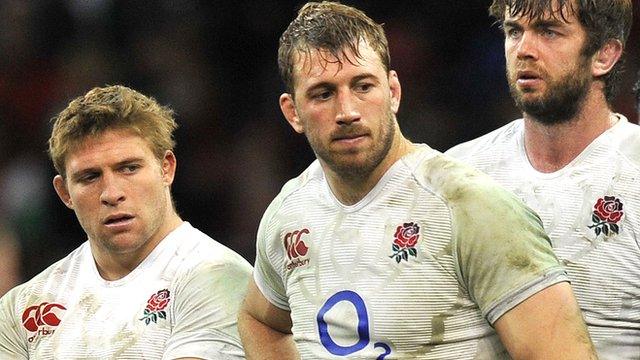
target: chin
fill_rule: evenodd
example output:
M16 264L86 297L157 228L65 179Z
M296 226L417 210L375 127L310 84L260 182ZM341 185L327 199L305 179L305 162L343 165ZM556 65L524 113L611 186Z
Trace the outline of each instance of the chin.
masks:
M123 254L133 252L137 250L144 245L145 242L138 236L131 234L119 234L114 236L109 239L102 241L102 245L109 251L118 254Z

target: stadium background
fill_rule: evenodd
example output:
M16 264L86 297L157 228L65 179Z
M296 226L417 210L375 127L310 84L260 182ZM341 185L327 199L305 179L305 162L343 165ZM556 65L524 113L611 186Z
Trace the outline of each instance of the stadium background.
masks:
M175 109L180 127L176 133L178 170L173 192L181 217L253 262L255 235L262 212L286 180L299 174L314 158L303 136L296 135L285 122L278 107L278 97L284 88L278 77L276 55L279 37L303 1L275 1L1 0L0 5L0 294L15 282L25 281L70 252L86 239L73 214L57 198L50 182L55 174L46 153L51 118L72 99L99 85L124 84L151 96ZM362 9L378 22L383 22L390 43L392 67L398 71L403 90L399 121L405 135L442 151L494 129L519 116L509 96L504 71L502 35L487 14L488 1L397 1L342 1ZM640 66L640 4L633 0L636 14L626 53L626 76L614 108L634 122L638 122L631 90Z

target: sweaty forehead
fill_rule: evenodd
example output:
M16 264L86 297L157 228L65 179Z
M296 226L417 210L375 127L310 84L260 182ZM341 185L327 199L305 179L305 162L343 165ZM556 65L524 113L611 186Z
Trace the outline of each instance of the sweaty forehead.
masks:
M369 71L380 69L384 70L384 67L377 53L365 42L361 42L358 47L358 54L354 53L349 47L345 46L336 54L327 49L307 48L303 48L296 51L292 54L293 58L293 73L294 83L296 86L308 79L317 78L323 76L335 76L341 71L346 68L357 67L365 68Z

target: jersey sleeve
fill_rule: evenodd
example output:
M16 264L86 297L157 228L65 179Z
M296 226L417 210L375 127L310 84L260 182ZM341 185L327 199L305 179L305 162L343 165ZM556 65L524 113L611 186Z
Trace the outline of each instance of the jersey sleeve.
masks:
M290 311L283 278L282 274L275 270L279 263L282 266L280 259L283 261L284 255L284 250L277 247L279 243L277 236L278 236L275 224L271 224L270 220L277 204L273 202L267 210L260 224L257 237L256 246L256 256L254 274L254 279L257 286L267 300L275 306L286 311Z
M245 293L251 274L251 266L245 262L235 261L231 261L224 263L216 263L204 262L194 268L180 280L175 289L174 319L173 330L171 335L167 342L163 359L172 359L184 357L198 357L204 359L244 359L244 355L237 329L237 314Z
M26 347L26 340L20 331L21 325L15 313L15 299L19 290L15 288L0 298L0 360L11 359L11 360L20 359L28 359L28 353Z
M495 184L465 191L453 209L454 233L460 277L471 298L476 302L486 319L492 324L502 315L532 295L554 284L568 280L566 273L559 263L552 249L550 241L543 229L542 223L536 214L513 195Z

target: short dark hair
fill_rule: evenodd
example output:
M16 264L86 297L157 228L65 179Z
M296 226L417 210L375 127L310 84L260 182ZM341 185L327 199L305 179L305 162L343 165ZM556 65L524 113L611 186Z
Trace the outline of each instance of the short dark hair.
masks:
M343 65L340 59L345 53L345 48L353 52L357 58L361 58L359 51L359 42L364 39L378 55L386 71L390 70L390 60L388 44L382 25L375 22L360 10L352 7L335 2L325 1L321 2L309 2L300 9L297 16L289 25L280 38L278 53L278 63L281 77L286 87L288 93L293 94L294 90L293 72L294 68L294 52L309 54L314 49L322 49L327 50L338 59L339 65Z
M564 20L567 10L573 10L587 33L587 40L583 49L583 55L588 56L595 54L609 39L618 39L624 46L629 35L632 22L632 5L631 0L494 0L489 9L490 15L503 22L507 10L510 16L519 16L533 18L539 18L548 13L555 17L559 16ZM624 60L620 59L614 66L609 73L601 77L605 84L605 97L610 104L618 92Z

